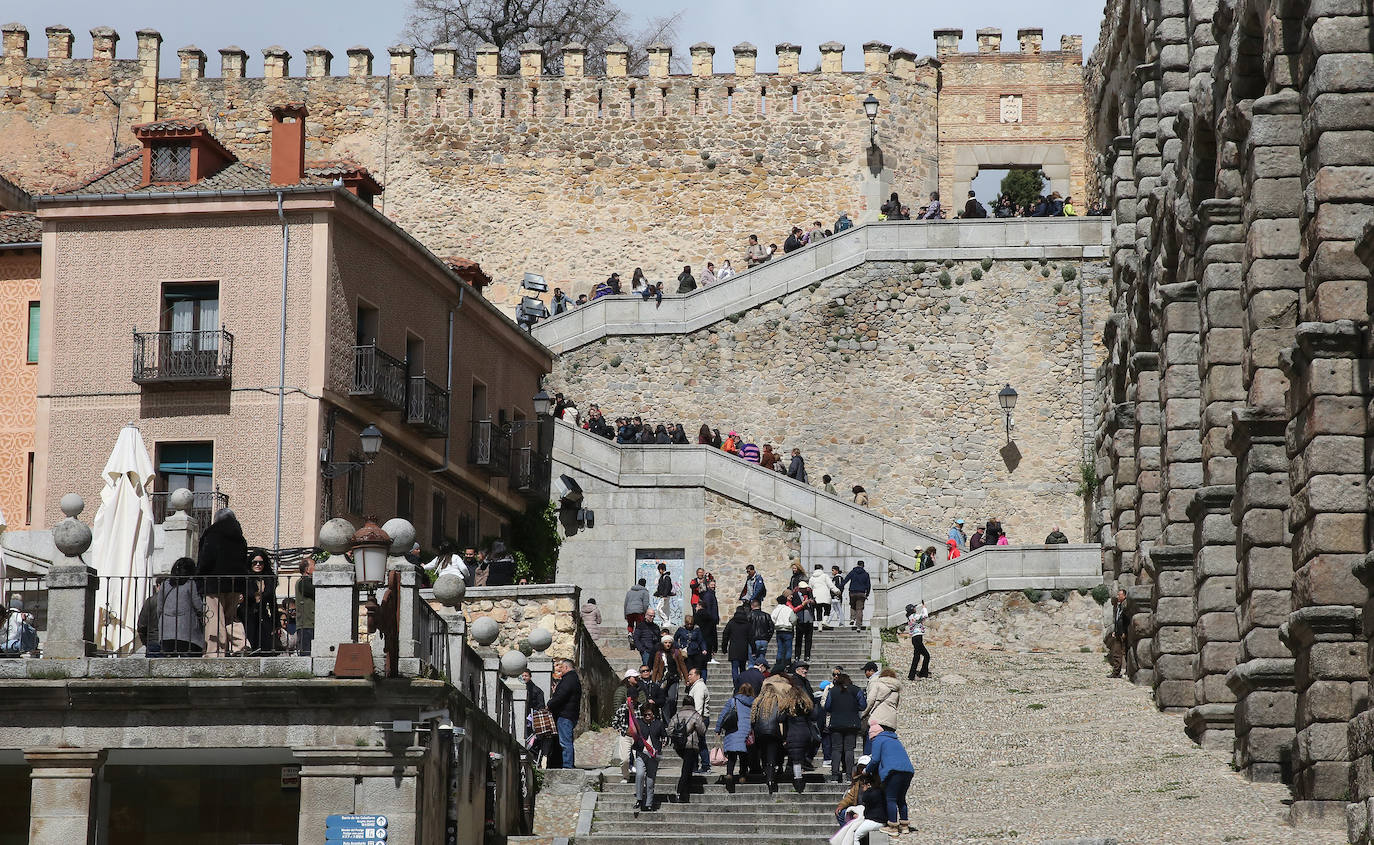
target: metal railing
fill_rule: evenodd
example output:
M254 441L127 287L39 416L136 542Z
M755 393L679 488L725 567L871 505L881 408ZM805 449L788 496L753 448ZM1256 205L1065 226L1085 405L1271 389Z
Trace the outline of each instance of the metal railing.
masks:
M231 379L233 344L233 335L222 329L217 330L140 332L135 330L132 375L133 382L142 385L173 384L228 384Z
M406 422L411 424L434 436L442 436L447 434L449 425L449 393L422 376L411 376L408 380L408 388L406 407Z
M216 489L212 491L193 491L193 505L187 512L197 525L201 535L212 523L215 512L228 506L229 496ZM168 503L169 493L163 492L154 492L150 494L155 524L162 524L172 512Z
M349 395L360 397L390 410L406 410L407 382L405 366L401 361L382 351L374 344L354 346L354 361L353 380Z
M21 651L7 652L8 626L11 613L23 612L38 634L39 657L47 625L47 605L48 596L46 576L15 573L4 578L0 585L0 598L3 605L0 609L0 658L21 656ZM17 595L23 609L11 609L10 604Z
M94 652L100 656L196 657L200 656L287 655L302 653L293 615L296 585L302 576L294 574L274 574L263 577L188 576L180 579L169 575L101 577L95 593Z
M503 430L499 424L491 420L472 421L472 428L469 455L469 463L486 469L492 476L505 476L509 474L512 454L510 434Z
M533 444L512 449L511 486L517 491L537 498L547 496L551 470L549 458L541 456Z
M420 600L417 604L419 611L419 625L417 649L417 657L429 666L437 676L442 677L447 670L447 645L449 632L447 624L427 602Z

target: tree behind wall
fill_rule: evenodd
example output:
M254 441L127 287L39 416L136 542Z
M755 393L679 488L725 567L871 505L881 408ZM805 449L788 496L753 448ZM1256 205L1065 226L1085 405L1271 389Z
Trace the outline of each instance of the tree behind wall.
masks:
M486 42L499 48L499 73L513 76L520 71L519 46L530 41L543 46L544 73L561 74L562 70L561 46L570 43L582 43L587 49L585 72L591 75L605 73L604 48L619 41L630 48L628 73L643 73L647 67L647 46L657 42L672 42L682 13L650 19L640 31L632 28L631 15L609 0L411 0L404 38L429 51L436 45L451 43L456 47L460 72L474 73L476 48Z
M517 561L517 578L528 578L531 583L551 583L555 576L558 554L562 539L559 533L556 510L551 503L531 506L525 513L514 519L511 524L511 549Z
M1010 171L1001 181L999 188L1001 193L1010 196L1017 209L1033 203L1041 196L1045 182L1043 172L1036 170L1019 169Z

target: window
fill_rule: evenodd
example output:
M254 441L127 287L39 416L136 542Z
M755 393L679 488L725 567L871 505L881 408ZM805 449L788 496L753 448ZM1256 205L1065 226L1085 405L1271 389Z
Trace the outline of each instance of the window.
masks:
M767 114L767 93L766 88L760 88L760 97L759 106L760 114Z
M35 452L28 452L27 457L26 491L25 500L25 525L32 525L32 514L33 492L35 460Z
M432 493L431 528L431 546L436 550L445 542L446 534L446 497L444 493L436 490Z
M168 183L189 182L191 178L191 146L189 142L182 143L160 143L151 148L151 181L155 183L161 182Z
M26 363L38 363L40 321L40 303L31 301L28 305L28 333L26 359Z
M365 490L364 483L365 473L361 471L354 471L347 474L346 493L346 508L352 514L362 516L365 510ZM359 462L364 461L364 456L356 452L351 452L348 457L348 461Z
M426 375L424 356L424 340L413 335L407 337L406 346L406 354L407 374L412 378Z
M734 89L731 87L727 87L726 92L726 115L733 115L733 101Z
M398 475L396 489L396 516L408 520L414 520L414 483L408 477Z
M462 513L459 515L456 539L461 546L468 547L472 547L476 545L476 534L472 517L466 513Z
M486 385L480 383L474 382L472 386L471 397L471 420L476 421L485 420L490 418L487 408L487 389Z
M570 114L570 101L572 94L570 89L564 89L563 112L563 116L567 118Z
M170 492L183 487L193 492L209 492L213 490L213 442L165 442L156 444L157 470L160 492Z
M499 89L500 101L500 117L505 119L506 115L507 101L506 102L507 92L505 88Z
M629 102L628 100L629 118L635 118L636 96L636 89L632 87L628 89Z
M220 315L218 282L203 283L169 284L163 287L163 309L160 320L163 331L182 332L212 331L220 328Z
M377 339L379 322L379 313L377 309L359 301L357 306L356 319L356 346L366 346L375 344Z

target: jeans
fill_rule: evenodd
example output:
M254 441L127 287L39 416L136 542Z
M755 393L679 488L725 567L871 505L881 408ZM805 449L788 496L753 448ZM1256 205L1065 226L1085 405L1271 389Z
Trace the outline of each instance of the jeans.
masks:
M699 750L699 760L696 769L703 773L707 772L711 769L710 752L709 746L707 741L704 737L701 741L701 746Z
M847 781L851 778L855 765L855 748L858 732L851 730L839 731L831 730L831 749L832 775L841 776Z
M747 668L747 660L731 660L732 681L733 689L738 689L740 676Z
M754 640L750 655L749 662L752 666L760 659L766 658L768 644L768 640Z
M909 680L913 680L918 676L929 676L930 653L923 644L923 635L914 635L912 638L913 656L909 674ZM924 667L918 668L922 657L924 657Z
M655 655L655 650L640 650L641 661L641 665L647 665L651 667L653 666L653 658Z
M556 720L556 727L559 740L562 747L562 756L563 768L569 769L574 768L575 763L574 744L573 736L575 725L575 721L559 716Z
M792 655L793 633L791 630L778 630L776 633L778 648L777 646L777 661L783 661L791 660Z
M907 793L915 773L908 771L891 771L883 783L887 804L888 822L893 825L899 820L908 821L908 807L906 799Z
M298 641L298 654L306 656L310 656L314 635L314 628L312 627L297 627Z
M635 782L635 793L636 799L643 807L650 807L654 805L656 762L654 768L654 773L649 772L648 765L642 755L635 753L634 758Z

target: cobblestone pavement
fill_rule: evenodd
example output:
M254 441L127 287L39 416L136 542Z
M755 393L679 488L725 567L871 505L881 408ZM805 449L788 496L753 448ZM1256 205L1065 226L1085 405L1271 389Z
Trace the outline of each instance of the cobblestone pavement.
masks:
M899 841L936 843L1039 842L1084 837L1113 837L1120 843L1298 843L1318 845L1346 843L1343 830L1296 830L1285 823L1287 788L1281 785L1248 783L1231 770L1229 754L1199 749L1186 737L1180 715L1157 712L1147 689L1109 678L1102 654L1018 654L989 651L934 649L934 676L914 683L904 681L900 731L918 771L909 796L914 833ZM904 680L911 652L908 640L885 645L885 655Z

